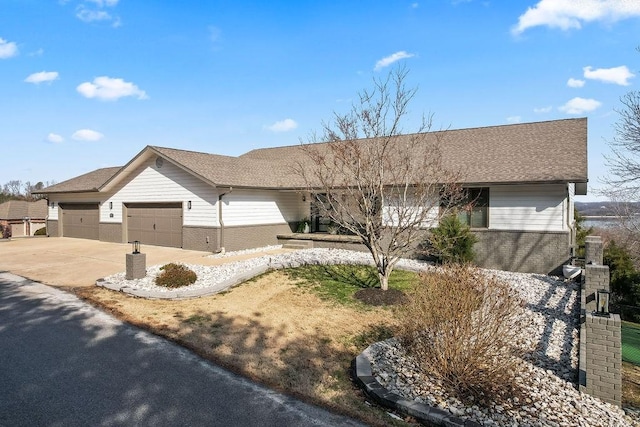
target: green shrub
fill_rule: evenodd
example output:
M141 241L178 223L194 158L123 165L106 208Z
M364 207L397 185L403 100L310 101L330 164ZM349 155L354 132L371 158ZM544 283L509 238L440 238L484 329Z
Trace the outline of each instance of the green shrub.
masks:
M635 267L631 256L629 252L625 247L617 245L615 240L611 240L604 249L604 263L610 267L610 282L612 294L612 303L614 311L620 311L619 305L640 306L640 273ZM624 320L633 320L628 318Z
M193 284L197 279L196 273L182 264L170 263L161 267L161 273L156 277L155 281L156 285L171 288L177 288Z
M424 376L440 380L450 393L464 400L472 400L481 404L506 399L519 390L514 377L520 362L518 357L523 352L513 345L518 342L517 334L520 329L517 316L521 311L522 302L507 283L486 276L477 268L467 265L449 265L439 271L421 274L419 284L408 294L408 302L398 310L397 335L409 355L417 361L418 368Z
M11 227L9 224L5 224L5 225L0 224L0 238L2 238L7 239L11 237Z
M585 241L587 236L593 232L593 227L585 228L584 223L586 220L584 216L579 213L577 209L574 208L575 229L576 233L576 246L577 246L575 255L578 257L583 258L585 257Z
M452 214L442 218L438 226L432 230L428 243L429 251L436 257L438 261L444 264L453 263L467 263L472 262L475 257L473 246L477 241L476 237L471 233L469 226L461 222L456 214Z
M34 236L38 236L47 235L47 231L46 227L44 227L39 229L34 232Z

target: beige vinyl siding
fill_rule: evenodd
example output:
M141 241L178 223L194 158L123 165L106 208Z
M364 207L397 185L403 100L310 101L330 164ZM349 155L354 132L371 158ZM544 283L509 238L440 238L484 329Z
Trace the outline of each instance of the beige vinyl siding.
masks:
M268 190L246 190L234 189L231 193L225 194L222 207L224 226L258 225L265 224L279 224L301 220L303 216L308 215L308 202L303 202L302 195L295 192L281 192Z
M218 226L217 201L217 192L215 188L167 161L159 168L155 165L155 158L146 162L140 167L133 171L130 176L114 189L112 196L107 198L102 206L100 222L122 223L123 203L141 203L168 202L183 203L183 226ZM188 209L188 201L191 201L191 209ZM113 204L111 208L109 202Z
M565 184L533 185L528 186L520 185L491 187L490 191L489 214L489 228L499 230L546 231L562 231L566 230L565 202L567 198L567 188Z

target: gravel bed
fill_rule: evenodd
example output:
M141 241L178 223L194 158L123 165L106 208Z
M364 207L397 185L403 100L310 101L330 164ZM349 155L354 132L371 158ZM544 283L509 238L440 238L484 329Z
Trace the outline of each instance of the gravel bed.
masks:
M402 396L449 411L453 415L472 420L488 426L617 426L638 425L619 408L577 390L579 331L579 285L542 275L486 270L490 274L510 283L526 303L520 315L522 327L520 346L529 353L522 362L517 381L528 385L528 393L522 402L516 398L505 404L484 408L476 406L467 407L461 402L447 394L442 386L429 378L420 377L413 360L406 355L400 343L393 338L373 345L370 349L372 368L377 380L389 390ZM208 289L215 287L233 277L261 266L277 269L310 264L353 264L372 265L371 255L367 253L336 249L306 249L288 253L260 256L251 259L214 266L188 265L198 276L198 281L182 290ZM155 276L160 273L160 265L147 268L147 277L137 280L126 280L123 272L104 278L107 281L149 291L168 292L172 290L154 285ZM414 271L420 271L435 267L424 261L402 259L398 264L398 268ZM253 252L239 251L214 256L229 257ZM270 247L252 251L256 252L279 247Z
M273 246L268 246L243 250L229 252L219 253L213 254L208 256L208 258L226 258L241 255L251 254L256 253L263 252L271 250L281 249L283 245L271 245Z
M299 266L309 264L362 264L366 265L373 264L369 253L337 249L305 249L298 251L273 255L265 255L241 261L232 262L215 266L205 266L194 264L184 264L196 273L197 281L191 285L179 288L182 291L216 289L222 284L241 274L261 266L266 266L276 269ZM160 272L161 265L155 265L147 268L147 276L141 279L126 280L124 272L105 277L104 281L115 285L147 291L163 293L176 292L173 289L155 285L155 278ZM398 264L399 268L417 271L428 267L429 263L413 260L401 260ZM220 257L229 257L278 248L279 247L268 247L257 250L230 252L223 255L213 255ZM220 287L219 291L226 289Z
M420 375L414 360L406 355L402 345L393 338L373 345L370 349L372 370L377 380L387 389L404 397L448 411L453 415L489 426L618 426L639 425L619 408L577 390L578 374L579 321L579 285L573 282L567 282L548 276L487 270L488 274L493 275L509 283L520 294L526 305L519 314L520 332L518 346L528 354L520 363L520 370L516 377L519 384L525 385L525 393L521 401L515 397L500 405L494 403L490 407L466 406L459 400L450 396L439 382Z

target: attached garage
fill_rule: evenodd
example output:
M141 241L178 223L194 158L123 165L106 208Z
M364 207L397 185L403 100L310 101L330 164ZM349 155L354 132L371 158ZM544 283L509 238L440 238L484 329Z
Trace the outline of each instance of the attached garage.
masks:
M161 246L178 247L182 247L182 238L183 212L182 203L125 203L126 210L127 232L127 241L132 242L137 240L144 244Z
M99 240L99 210L98 203L82 204L59 204L62 212L62 225L63 223L62 234L65 237L70 237Z

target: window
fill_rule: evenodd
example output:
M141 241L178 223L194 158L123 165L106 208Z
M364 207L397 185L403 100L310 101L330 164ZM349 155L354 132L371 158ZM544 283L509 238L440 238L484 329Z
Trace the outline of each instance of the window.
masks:
M472 228L488 228L489 188L483 187L485 188L468 188L464 189L464 194L463 199L460 204L460 210L458 215L461 222L468 225Z

